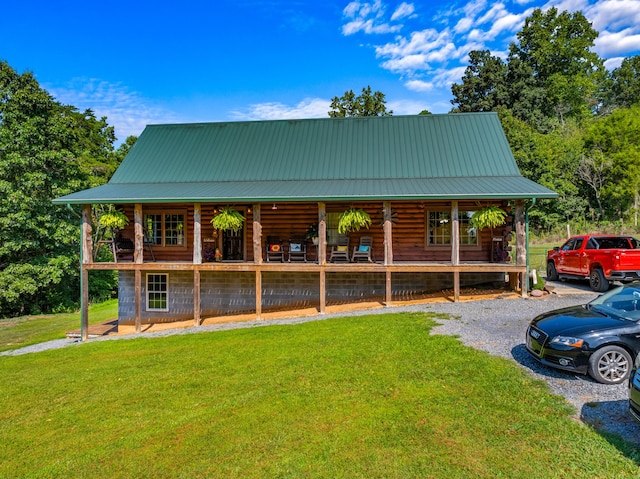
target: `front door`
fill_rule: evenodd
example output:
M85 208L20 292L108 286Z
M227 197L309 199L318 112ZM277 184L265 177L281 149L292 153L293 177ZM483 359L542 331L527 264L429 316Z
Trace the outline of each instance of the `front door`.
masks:
M232 231L223 231L222 237L223 251L223 260L240 261L244 261L244 228L236 232Z

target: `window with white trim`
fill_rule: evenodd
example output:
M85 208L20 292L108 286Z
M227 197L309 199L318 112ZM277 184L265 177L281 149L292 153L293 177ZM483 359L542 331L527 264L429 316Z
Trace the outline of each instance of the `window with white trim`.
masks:
M168 287L168 274L164 273L147 273L147 280L146 291L147 295L146 310L149 311L168 311L169 298Z

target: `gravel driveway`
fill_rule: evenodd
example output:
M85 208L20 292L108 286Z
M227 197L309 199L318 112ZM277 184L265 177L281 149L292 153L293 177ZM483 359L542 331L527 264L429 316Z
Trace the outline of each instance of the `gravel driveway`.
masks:
M539 313L555 309L584 303L594 298L596 294L583 294L553 294L540 298L504 300L483 300L470 303L453 303L432 305L424 310L451 314L455 318L444 322L433 330L433 334L457 335L463 343L477 349L486 351L493 355L513 360L536 377L546 381L554 393L565 397L576 409L576 417L595 428L618 434L626 440L640 447L640 425L628 413L628 387L626 383L615 385L603 385L586 376L557 370L543 366L530 356L524 345L525 332L528 322Z
M492 299L451 303L434 303L310 317L234 323L225 323L194 328L161 331L136 335L99 337L88 341L131 339L142 336L152 337L251 327L259 327L277 324L293 324L339 316L407 311L423 311L449 314L453 319L444 321L433 330L433 334L457 335L464 344L514 361L535 376L546 381L554 393L565 397L576 409L576 417L596 428L618 434L626 440L640 447L640 423L636 423L628 413L628 391L626 383L617 385L602 385L585 376L556 370L542 366L527 353L524 346L526 326L533 317L545 311L585 303L597 295L589 291L565 287L559 283L557 293L538 298L526 298ZM0 356L25 354L50 349L81 345L77 340L61 339L16 350L2 352Z

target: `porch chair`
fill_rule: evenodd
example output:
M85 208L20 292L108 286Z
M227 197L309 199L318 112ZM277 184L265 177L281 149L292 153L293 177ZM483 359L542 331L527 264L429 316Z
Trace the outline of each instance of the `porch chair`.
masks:
M337 239L336 244L332 246L329 262L335 262L336 260L340 261L349 262L349 237L346 235L339 235Z
M365 260L369 262L373 262L373 255L372 246L373 240L371 236L364 236L360 238L359 246L354 246L352 255L351 260L353 262L357 262L360 260Z
M306 241L303 239L289 239L288 260L289 262L296 261L300 261L307 262L306 251Z
M284 262L284 250L282 242L279 238L269 236L267 237L266 250L266 261L269 262L273 261Z
M155 262L156 261L155 256L153 252L152 246L153 242L146 228L144 228L143 231L143 247L145 247L146 246L149 250L153 262Z
M132 262L134 258L134 251L135 249L133 241L131 239L122 237L121 233L117 233L115 237L110 240L114 261L117 263L119 259L124 259L124 257L130 256Z

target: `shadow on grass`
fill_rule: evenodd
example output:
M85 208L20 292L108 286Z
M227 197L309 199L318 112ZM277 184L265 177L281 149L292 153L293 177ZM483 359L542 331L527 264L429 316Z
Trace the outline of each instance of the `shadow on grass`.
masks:
M617 400L615 401L593 401L585 403L580 412L580 417L582 421L589 425L602 437L615 447L626 457L635 462L636 465L640 466L640 424L632 418L628 411L628 400Z

